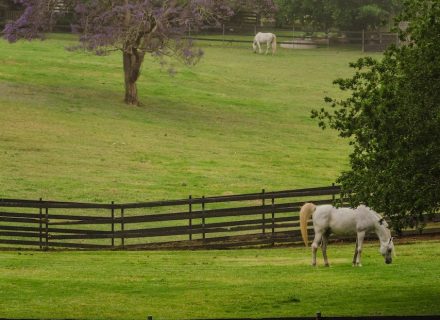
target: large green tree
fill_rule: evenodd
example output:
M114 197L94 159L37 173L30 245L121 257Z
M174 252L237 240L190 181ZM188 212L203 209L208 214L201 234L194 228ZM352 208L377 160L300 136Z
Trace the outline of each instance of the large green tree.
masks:
M396 231L408 226L423 226L423 214L439 211L440 203L440 1L412 0L406 1L399 20L405 22L406 28L400 30L402 46L388 49L380 61L368 57L360 59L351 65L356 71L352 78L335 80L341 90L350 93L346 99L325 98L329 106L312 112L312 117L319 119L319 125L323 128L328 127L338 130L341 137L348 138L353 148L350 157L350 170L343 172L339 179L344 191L350 192L350 198L353 205L364 203L381 212L390 218Z

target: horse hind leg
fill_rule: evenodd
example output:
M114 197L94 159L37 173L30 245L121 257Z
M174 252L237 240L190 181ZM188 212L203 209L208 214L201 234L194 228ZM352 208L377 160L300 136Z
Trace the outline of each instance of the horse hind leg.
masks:
M365 232L358 232L357 234L357 238L356 255L356 260L355 265L361 267L362 265L361 261L362 247L365 235Z
M316 255L319 245L321 242L322 237L322 233L316 232L315 230L315 236L311 248L312 246L312 266L316 266Z
M329 264L327 254L327 247L330 234L330 232L326 232L322 237L322 252L324 260L324 263L326 267L329 267Z

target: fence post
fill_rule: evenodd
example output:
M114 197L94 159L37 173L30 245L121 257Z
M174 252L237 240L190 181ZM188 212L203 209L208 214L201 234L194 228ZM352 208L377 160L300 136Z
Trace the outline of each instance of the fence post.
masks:
M224 46L225 40L225 26L223 22L222 27L222 42Z
M365 31L363 28L362 33L362 52L365 52Z
M124 208L121 208L121 245L123 249L125 245L124 230Z
M340 186L339 191L339 204L342 206L344 202L344 194L342 189Z
M275 199L273 195L271 200L272 210L271 218L272 226L272 245L273 247L275 243L274 239L275 234L275 211L274 205Z
M111 204L112 205L111 210L111 225L112 237L111 242L112 248L114 248L115 242L115 233L114 216L114 201L112 201Z
M332 196L332 204L334 207L335 203L335 193L333 193ZM335 187L335 183L332 183L332 187L334 188Z
M330 47L330 40L329 29L326 30L327 45L327 49L331 48Z
M189 239L191 242L192 238L192 195L189 195Z
M49 225L48 213L48 209L46 206L45 211L45 250L48 250L49 244L49 231L48 233Z
M265 213L263 212L262 217L263 221L262 222L262 233L265 234ZM262 202L263 210L264 210L265 203L265 199L264 197L265 193L265 189L262 189Z
M294 18L293 16L292 31L292 44L294 43L295 37L295 28L294 24L295 24Z
M40 198L39 217L39 246L41 251L43 249L42 238L42 218L43 220L42 211L42 198Z
M203 241L206 237L205 228L205 196L202 196L202 228L203 232L202 235Z

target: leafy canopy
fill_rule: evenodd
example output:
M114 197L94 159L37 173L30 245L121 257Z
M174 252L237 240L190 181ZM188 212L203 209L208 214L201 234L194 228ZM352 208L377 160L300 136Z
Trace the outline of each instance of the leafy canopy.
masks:
M349 93L349 97L345 99L325 98L330 107L312 111L312 117L319 120L319 125L323 128L329 127L338 131L340 136L349 139L353 148L350 157L350 170L343 172L338 181L349 195L353 205L364 203L388 216L391 220L395 229L400 230L404 227L423 226L423 213L432 213L438 211L440 206L440 35L440 2L420 0L405 1L403 11L397 22L401 21L408 27L400 29L401 46L388 49L380 61L368 57L360 59L350 66L356 70L354 76L349 79L337 79L334 83L339 85L340 89Z

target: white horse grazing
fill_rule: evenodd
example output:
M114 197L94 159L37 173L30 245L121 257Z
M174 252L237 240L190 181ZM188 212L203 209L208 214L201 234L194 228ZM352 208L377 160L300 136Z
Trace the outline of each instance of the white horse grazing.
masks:
M380 252L385 259L386 264L392 263L392 253L394 249L393 239L387 223L380 215L368 207L361 205L355 209L349 208L336 208L330 205L324 205L316 206L311 203L305 203L300 210L300 225L302 238L306 246L308 246L308 240L307 221L313 215L313 225L315 234L312 246L312 265L316 266L316 255L317 249L321 242L325 266L329 266L326 250L330 234L345 235L357 235L356 247L353 259L353 265L361 266L361 258L362 246L364 238L367 233L372 231L376 233L380 241Z
M259 53L262 54L260 42L261 43L267 42L266 43L266 55L268 52L270 46L272 49L272 54L275 54L277 45L276 35L272 33L264 33L258 32L254 38L253 45L253 50L255 54L258 46Z

